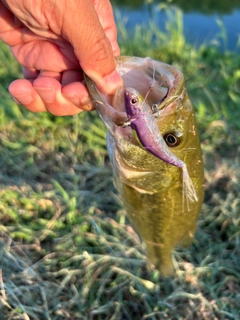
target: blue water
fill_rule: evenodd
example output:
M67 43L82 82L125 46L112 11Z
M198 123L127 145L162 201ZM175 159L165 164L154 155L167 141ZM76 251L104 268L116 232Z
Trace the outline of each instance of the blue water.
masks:
M238 39L240 38L240 10L234 10L231 14L217 15L219 14L205 15L197 12L183 13L184 34L189 42L197 46L203 43L216 45L221 50L227 49L227 50L240 52L240 44L237 46ZM134 30L136 25L146 25L147 27L149 21L155 21L159 27L159 28L164 29L167 18L164 10L158 11L157 5L147 6L145 5L140 8L132 11L128 8L116 8L116 10L120 12L121 18L125 22L127 30L130 34ZM222 20L227 36L226 48L220 36L221 30L217 23L217 19Z
M204 42L210 43L213 38L221 39L220 35L221 31L217 23L217 19L222 20L227 36L227 49L231 51L239 51L240 47L237 47L238 38L240 37L240 11L235 10L232 14L220 16L216 14L214 15L207 16L197 13L190 13L184 14L184 18L185 34L187 39L192 43L200 44ZM221 42L221 48L223 48L222 40Z

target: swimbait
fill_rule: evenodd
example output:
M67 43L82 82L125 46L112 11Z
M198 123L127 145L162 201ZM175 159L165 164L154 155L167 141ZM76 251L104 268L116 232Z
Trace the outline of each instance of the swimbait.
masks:
M197 219L203 199L203 165L198 133L196 125L194 111L184 86L183 74L178 70L164 63L147 58L127 57L120 57L116 60L119 71L123 79L125 88L133 87L139 92L138 99L148 100L142 107L146 112L150 112L151 116L143 117L145 127L149 120L149 129L153 130L153 136L147 136L145 141L145 135L140 128L133 127L138 132L135 136L131 126L123 127L130 115L130 111L126 112L124 88L120 88L113 97L99 92L92 80L85 76L85 80L93 102L108 131L107 138L107 146L114 173L115 184L120 194L130 220L138 233L146 244L147 248L149 261L164 275L171 275L174 271L172 260L172 250L177 245L188 246L192 241L195 232ZM189 192L184 188L182 172L177 166L169 164L169 157L174 159L173 154L178 160L178 165L182 161L186 166L195 193ZM156 134L157 127L161 149L161 155L166 152L167 158L162 161L145 149L150 145L149 139ZM183 193L192 194L192 198L186 207L184 200ZM150 107L155 105L155 111L151 111ZM171 155L167 150L171 148Z

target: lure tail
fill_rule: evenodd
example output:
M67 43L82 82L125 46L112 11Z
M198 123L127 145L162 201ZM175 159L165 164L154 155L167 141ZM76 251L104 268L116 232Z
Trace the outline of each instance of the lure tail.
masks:
M182 199L183 207L183 212L184 210L184 206L185 196L186 198L186 202L188 211L190 210L189 203L190 202L198 201L198 199L194 185L189 175L186 164L184 164L184 166L182 168L182 177L183 195L183 201Z

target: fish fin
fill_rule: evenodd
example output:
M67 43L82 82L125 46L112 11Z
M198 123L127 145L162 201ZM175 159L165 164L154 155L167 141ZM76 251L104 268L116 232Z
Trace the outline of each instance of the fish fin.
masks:
M184 209L185 197L186 199L187 210L190 211L189 201L190 202L198 201L198 199L194 185L189 175L186 165L185 164L182 168L182 176L183 194L183 198L182 202L183 206L183 211L184 213Z
M167 247L163 244L155 243L151 241L149 241L145 239L144 242L146 243L147 247L147 254L149 263L154 265L156 267L155 268L159 270L161 275L164 276L173 276L175 272L175 269L173 263L172 247Z
M161 275L165 277L168 276L173 276L175 273L175 269L173 265L172 259L172 255L167 261L155 262L155 265L158 270L159 270Z
M148 254L148 259L149 263L153 265L155 268L159 270L161 275L165 277L168 276L172 276L175 274L175 270L172 259L172 255L171 255L164 261L163 261L158 258L154 257L154 258L149 255Z
M130 186L141 194L154 194L154 191L152 192L144 189L138 188L130 184Z

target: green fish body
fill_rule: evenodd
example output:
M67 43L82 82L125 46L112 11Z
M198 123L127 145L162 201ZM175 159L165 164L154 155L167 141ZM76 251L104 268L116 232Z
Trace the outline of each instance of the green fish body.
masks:
M169 65L148 58L120 57L116 59L119 71L126 87L132 86L146 98L150 106L154 105L156 112L156 120L158 128L175 156L185 163L196 194L196 200L188 202L186 192L183 185L182 170L179 168L159 159L144 149L134 135L130 127L121 126L127 121L123 96L123 89L119 89L114 97L107 96L98 91L93 82L86 76L86 82L92 99L99 114L108 128L107 143L108 151L112 163L116 185L130 220L138 233L146 244L147 248L149 261L164 275L172 275L174 271L172 260L172 251L176 245L187 246L192 242L195 232L198 215L203 201L203 164L198 132L196 124L194 111L184 86L184 79L182 73ZM178 144L171 144L173 137L177 139Z

